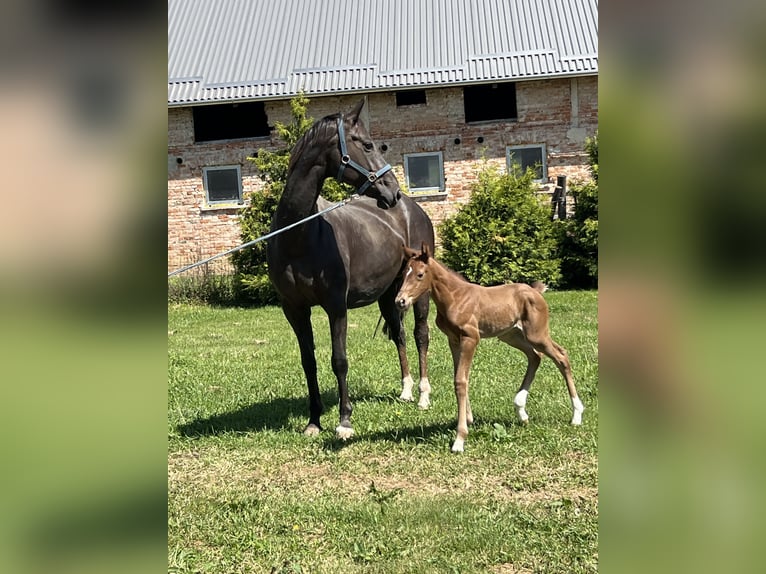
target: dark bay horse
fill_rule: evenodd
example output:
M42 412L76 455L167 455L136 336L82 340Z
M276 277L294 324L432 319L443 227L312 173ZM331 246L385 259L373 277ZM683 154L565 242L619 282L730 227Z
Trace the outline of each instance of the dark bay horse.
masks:
M452 447L452 452L462 452L469 427L473 420L468 393L469 371L479 339L494 337L520 350L527 356L528 364L521 386L513 401L522 424L528 421L526 406L527 395L541 361L540 354L545 354L553 360L565 380L573 409L571 424L580 425L584 407L577 394L566 350L551 339L549 331L549 312L547 304L541 294L545 287L538 281L535 287L526 284L518 283L486 287L471 283L433 258L429 246L424 245L419 252L404 246L403 250L408 260L401 289L396 296L397 305L404 310L425 293L430 293L437 308L436 325L447 335L453 359L455 391L458 405L457 435Z
M267 254L270 278L279 295L283 311L297 338L309 396L309 421L303 434L314 435L321 431L320 419L323 409L318 384L310 308L319 304L328 315L332 341L331 365L338 384L340 420L336 433L343 440L353 435L351 420L352 407L347 386L348 363L346 354L347 310L378 302L389 335L398 349L402 378L402 400L412 400L413 381L407 361L402 313L393 300L401 282L400 273L405 260L400 245L434 245L433 225L423 210L410 198L401 194L398 182L359 119L364 99L350 113L328 116L316 122L296 144L291 154L285 188L272 223L272 231L307 217L330 204L319 196L324 179L332 177L356 187L360 196L343 206L276 236L268 243ZM430 388L427 377L428 321L429 300L427 293L414 303L415 330L414 335L419 355L420 381L420 408L428 408Z

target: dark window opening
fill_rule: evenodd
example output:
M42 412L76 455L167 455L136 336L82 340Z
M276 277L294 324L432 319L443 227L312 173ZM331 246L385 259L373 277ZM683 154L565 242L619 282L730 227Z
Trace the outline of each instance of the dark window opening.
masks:
M196 142L230 139L262 137L269 136L270 132L263 102L250 102L246 103L199 106L193 108L194 132Z
M408 90L406 91L402 91L396 92L396 103L397 107L422 104L426 104L426 95L425 90Z
M465 119L466 123L496 120L508 120L517 119L516 92L515 83L497 83L493 84L464 87L464 99Z

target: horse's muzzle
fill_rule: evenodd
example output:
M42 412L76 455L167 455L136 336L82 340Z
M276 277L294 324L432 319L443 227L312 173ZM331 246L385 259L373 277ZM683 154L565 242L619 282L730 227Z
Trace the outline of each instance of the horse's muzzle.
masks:
M410 306L412 302L411 298L403 296L397 294L395 299L395 303L398 308L402 310L407 310Z

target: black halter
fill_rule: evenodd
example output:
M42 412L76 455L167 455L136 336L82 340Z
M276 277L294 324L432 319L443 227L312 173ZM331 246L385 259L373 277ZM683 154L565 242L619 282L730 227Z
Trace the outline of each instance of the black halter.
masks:
M346 166L350 166L364 176L367 180L357 189L357 193L361 195L380 177L392 169L391 165L387 164L375 172L370 171L351 159L347 152L344 127L342 117L337 119L341 156L341 161L339 171L336 179L342 183L342 176L345 170Z

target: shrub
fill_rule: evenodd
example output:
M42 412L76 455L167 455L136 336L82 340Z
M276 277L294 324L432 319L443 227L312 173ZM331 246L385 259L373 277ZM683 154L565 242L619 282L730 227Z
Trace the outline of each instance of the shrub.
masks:
M170 278L168 282L168 303L200 303L212 305L228 306L238 304L232 276L210 274L205 266L201 273L182 275Z
M448 266L461 273L469 280L483 285L540 280L551 286L558 285L560 278L560 261L556 256L556 241L553 223L550 218L550 208L542 203L535 192L534 171L530 168L524 173L501 174L496 166L485 166L479 173L469 201L457 214L443 222L439 228L442 241L442 259Z
M295 144L313 124L314 120L306 115L309 99L301 94L290 101L292 119L290 124L276 123L275 128L285 147L277 151L261 150L253 157L246 158L254 163L258 170L259 176L266 184L262 189L249 194L250 204L240 211L241 241L245 243L267 234L270 230L272 220L285 186L291 151ZM277 295L270 282L266 256L266 242L261 242L253 246L232 254L232 262L235 268L234 284L240 298L258 306L278 303ZM339 201L349 195L350 188L332 179L324 181L322 196L331 201Z
M570 288L595 288L598 284L598 133L594 138L587 140L586 149L589 156L590 170L593 177L592 181L574 183L570 188L575 201L574 217L559 223L559 256L563 262L561 268L564 286Z

